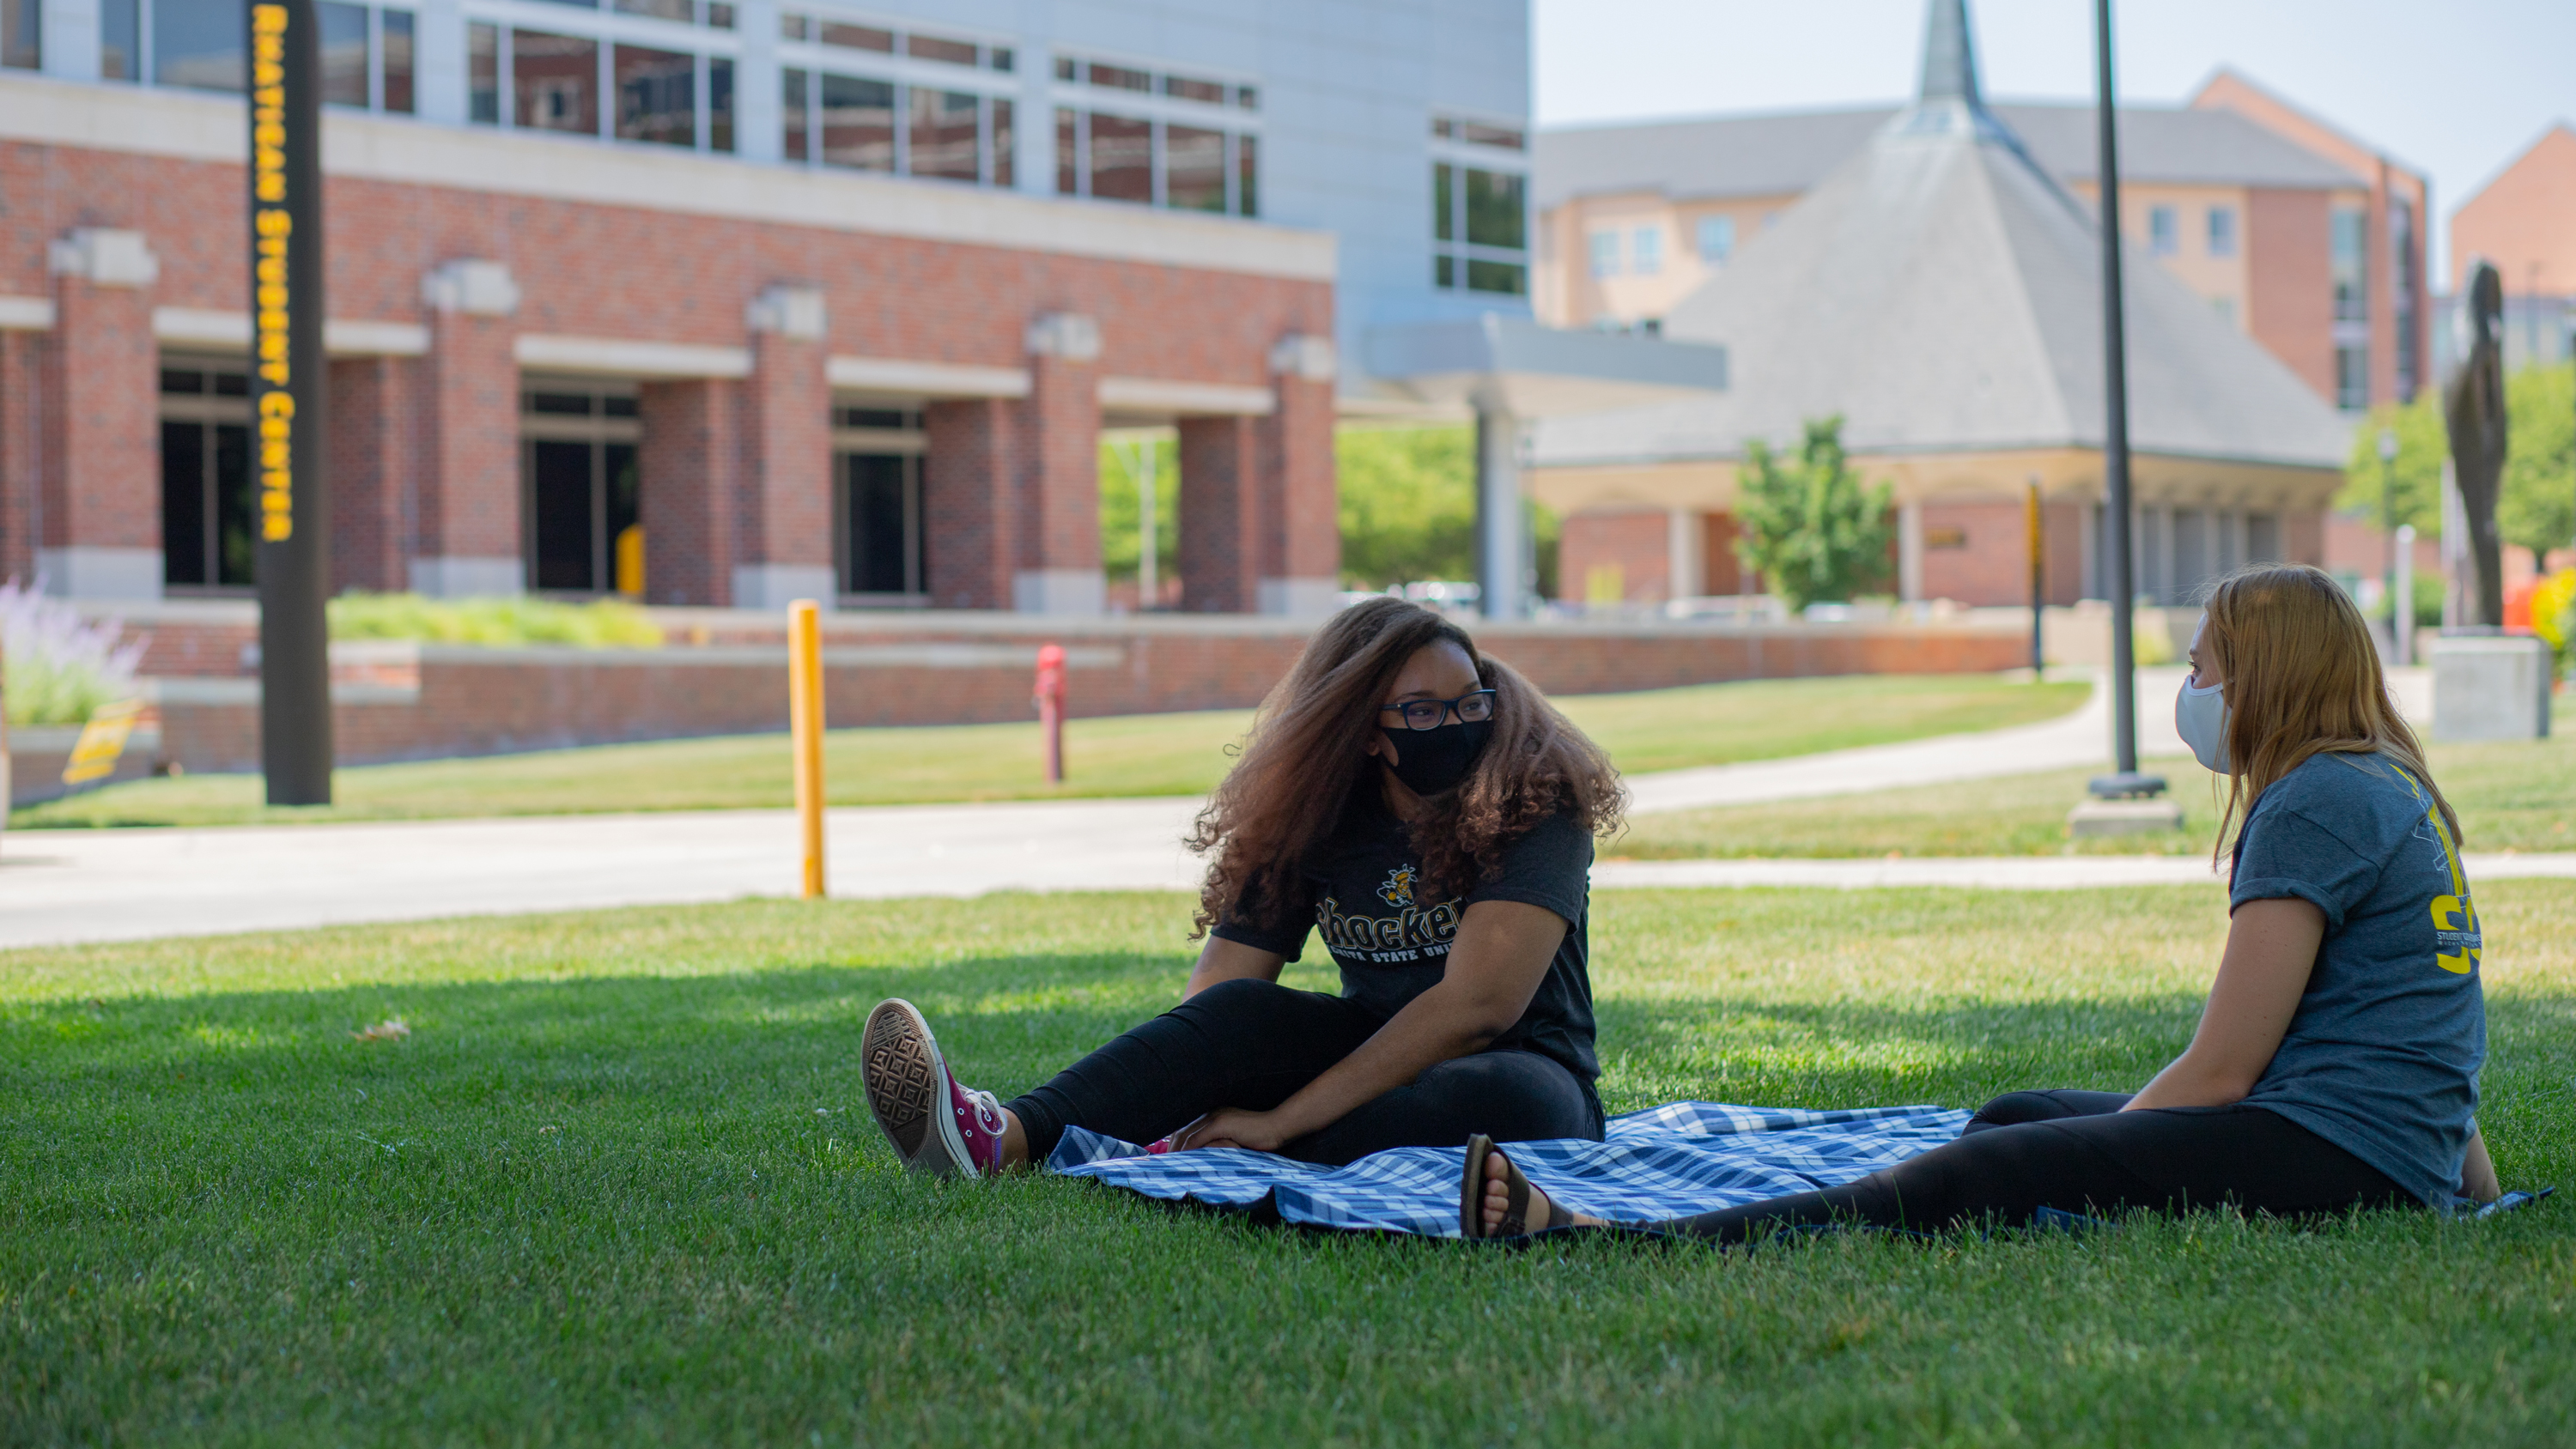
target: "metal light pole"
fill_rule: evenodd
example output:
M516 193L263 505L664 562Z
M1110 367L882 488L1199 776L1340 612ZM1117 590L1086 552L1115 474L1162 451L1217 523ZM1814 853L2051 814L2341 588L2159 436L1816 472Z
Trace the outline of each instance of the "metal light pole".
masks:
M2400 452L2399 438L2393 427L2383 427L2377 437L2377 453L2382 465L2382 515L2383 535L2387 545L2387 566L2383 577L2391 607L2391 637L2394 642L2397 613L2403 606L2394 593L2397 552L2393 473L2394 463Z
M2111 0L2096 0L2097 131L2105 350L2105 542L2111 609L2115 774L2093 778L2090 791L2102 799L2159 795L2166 788L2164 778L2139 773L2137 752L2133 604L2132 511L2126 402L2124 314Z

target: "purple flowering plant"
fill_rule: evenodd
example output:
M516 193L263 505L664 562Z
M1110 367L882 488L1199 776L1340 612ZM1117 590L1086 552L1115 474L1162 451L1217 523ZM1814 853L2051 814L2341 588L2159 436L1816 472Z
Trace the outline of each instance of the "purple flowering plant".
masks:
M137 669L148 641L140 638L120 643L124 630L120 620L84 621L70 604L43 594L41 582L29 587L13 578L0 585L0 708L4 708L6 723L13 726L79 724L100 706L131 697L135 693Z

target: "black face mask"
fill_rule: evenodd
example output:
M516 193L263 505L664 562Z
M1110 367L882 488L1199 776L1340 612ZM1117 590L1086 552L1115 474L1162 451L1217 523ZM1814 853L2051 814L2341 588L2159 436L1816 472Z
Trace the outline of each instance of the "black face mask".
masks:
M1396 778L1419 795L1436 795L1454 788L1466 777L1490 737L1494 722L1488 720L1473 722L1453 722L1428 730L1383 730L1398 756L1397 762L1390 767Z

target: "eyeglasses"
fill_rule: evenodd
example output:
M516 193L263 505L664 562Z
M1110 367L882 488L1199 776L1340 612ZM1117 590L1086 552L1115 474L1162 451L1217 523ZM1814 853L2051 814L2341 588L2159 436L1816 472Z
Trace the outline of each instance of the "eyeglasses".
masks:
M1496 692L1490 688L1469 693L1452 700L1413 700L1381 707L1381 713L1400 713L1406 728L1416 732L1439 728L1452 713L1462 723L1489 722L1494 716Z

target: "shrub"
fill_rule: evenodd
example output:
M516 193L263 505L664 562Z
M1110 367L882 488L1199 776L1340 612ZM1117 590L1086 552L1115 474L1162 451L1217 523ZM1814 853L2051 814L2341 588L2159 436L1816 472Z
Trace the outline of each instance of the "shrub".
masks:
M1739 557L1794 614L1813 602L1844 602L1884 586L1890 573L1892 489L1884 483L1869 489L1848 465L1838 436L1843 419L1838 416L1808 421L1800 457L1795 463L1781 462L1760 439L1749 442L1739 480Z
M145 641L119 642L124 626L116 620L85 623L71 606L12 580L0 585L0 699L5 701L5 722L18 726L63 725L84 723L98 707L132 697Z
M379 594L355 591L332 600L328 606L330 636L337 641L374 639L500 646L558 644L587 648L653 648L663 644L663 633L639 607L616 599L577 604L530 598L477 598L452 601L429 600L413 594Z

